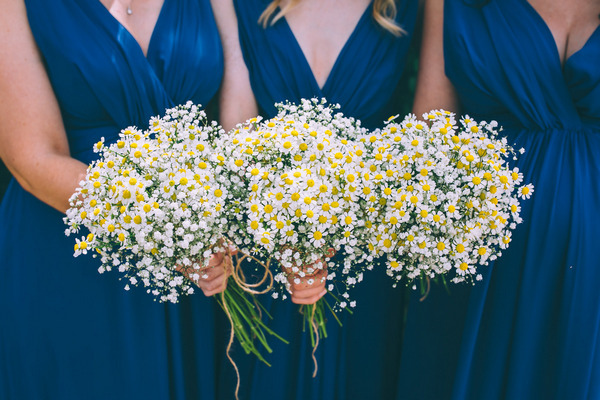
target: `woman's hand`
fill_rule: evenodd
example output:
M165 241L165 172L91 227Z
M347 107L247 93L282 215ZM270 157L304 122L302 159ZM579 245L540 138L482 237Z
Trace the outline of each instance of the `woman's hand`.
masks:
M232 274L232 266L231 257L222 252L211 255L208 266L202 268L198 270L177 266L177 270L195 283L203 292L205 296L209 297L222 292L226 289L228 277Z
M288 281L290 284L291 299L294 304L314 304L327 293L326 285L327 271L327 260L334 256L336 252L334 248L330 248L325 255L325 262L318 260L314 265L322 262L323 264L322 268L318 269L313 267L314 271L311 275L305 272L312 266L306 266L302 269L305 271L304 276L300 276L299 273L295 273L288 269L284 268L284 271L288 273Z
M294 304L314 304L323 296L327 293L325 286L326 284L327 270L326 266L322 269L318 269L311 275L306 274L302 277L296 273L292 273L288 275L288 280L290 284L291 299ZM295 283L299 280L300 283Z

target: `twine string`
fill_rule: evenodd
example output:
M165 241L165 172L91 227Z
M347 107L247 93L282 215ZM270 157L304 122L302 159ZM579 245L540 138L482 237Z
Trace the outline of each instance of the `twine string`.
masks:
M319 345L319 335L318 326L315 320L315 313L317 307L315 303L312 308L311 317L311 325L316 337L316 341L314 346L312 350L312 358L315 366L313 374L313 378L317 377L318 367L318 363L315 355L316 353L317 348Z
M239 396L240 381L241 381L238 367L237 366L230 354L230 352L234 339L234 323L227 304L225 300L225 296L224 291L220 293L223 305L223 308L227 316L231 326L230 335L228 343L226 350L226 355L230 362L233 366L236 373L237 383L236 382L235 396L236 400L239 400L238 394Z

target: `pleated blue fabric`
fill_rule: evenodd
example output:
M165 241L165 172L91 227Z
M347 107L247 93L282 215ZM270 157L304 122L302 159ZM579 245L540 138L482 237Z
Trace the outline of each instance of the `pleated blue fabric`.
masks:
M290 346L273 342L275 352L269 358L272 364L271 368L245 357L238 351L236 355L242 375L241 399L388 399L394 396L399 362L405 292L402 288L392 289L392 281L380 269L365 273L365 281L358 286L354 292L357 305L353 315L342 314L343 329L331 317L327 323L328 337L321 341L315 355L318 362L318 375L314 379L309 332L304 332L298 306L288 301L264 299L274 319L270 324L272 328L290 341ZM263 115L271 118L276 112L275 103L287 100L298 103L301 98L325 98L331 103L338 103L345 115L361 119L364 126L371 128L381 126L388 117L398 112L398 95L395 91L403 71L415 24L418 1L398 1L397 21L406 31L405 35L396 37L383 29L372 19L372 4L366 9L342 50L324 86L320 88L300 47L285 17L265 29L257 21L269 2L264 0L235 0L238 19L240 40L253 91ZM223 382L226 388L232 384L230 377Z
M13 180L0 206L0 399L211 399L218 398L216 385L215 310L212 300L196 295L175 306L157 303L141 287L126 291L116 272L99 275L99 262L90 256L73 257L73 238L64 237L63 215L35 198ZM93 160L92 144L104 137L108 143L116 139L120 130L131 125L146 127L150 116L163 114L166 108L190 100L206 106L215 95L222 79L223 61L220 40L209 0L165 0L150 42L147 57L131 35L98 0L26 0L29 22L59 103L73 157L87 163Z
M463 110L477 119L498 120L511 144L527 150L515 164L535 186L533 197L522 204L523 224L518 226L509 249L491 268L484 269L484 279L470 290L463 288L452 290L450 297L441 291L422 304L413 301L409 310L398 399L600 399L600 262L597 255L600 213L600 28L596 29L581 49L569 57L562 65L554 38L544 20L526 0L494 0L481 7L472 7L458 0L446 0L444 30L445 71L457 91Z

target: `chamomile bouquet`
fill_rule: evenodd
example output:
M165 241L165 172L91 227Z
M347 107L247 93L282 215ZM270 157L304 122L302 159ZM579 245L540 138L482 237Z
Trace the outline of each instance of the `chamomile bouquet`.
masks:
M76 239L74 256L90 252L101 260L100 273L117 269L126 281L125 289L138 285L142 286L159 301L176 303L181 295L194 293L194 283L204 276L210 256L215 253L230 253L230 242L224 238L235 236L236 231L230 223L231 211L229 205L234 202L237 188L220 171L219 162L213 143L224 132L216 122L208 122L204 111L190 102L166 111L165 116L151 118L148 130L132 127L124 129L115 143L106 144L103 139L94 146L100 158L90 165L85 178L69 201L71 206L65 218L67 235L80 233L83 227L89 233ZM254 341L256 337L270 351L264 333L272 333L261 320L259 307L251 293L246 293L236 280L229 278L227 289L216 299L226 312L232 323L232 330L246 351L251 352L264 361Z
M323 298L314 305L304 306L303 313L307 322L312 326L311 337L314 348L320 336L326 336L325 323L325 312L328 306L335 317L335 311L355 306L346 290L362 280L363 270L372 257L365 249L367 229L364 222L364 210L358 199L362 188L365 148L364 144L348 139L367 133L358 121L338 114L336 107L329 105L323 100L304 100L299 104L278 104L279 113L270 119L255 118L238 127L222 139L218 148L222 151L223 167L239 180L239 184L247 189L247 196L236 205L239 216L238 229L245 234L234 244L245 252L253 254L264 262L275 258L281 267L275 274L276 286L283 290L275 290L272 296L286 298L291 282L313 284L316 279L327 279L327 290L335 296L335 302L332 306Z
M384 128L365 135L360 140L367 146L369 157L368 164L374 178L367 181L365 188L370 188L371 196L363 196L361 201L369 203L370 236L369 247L374 255L384 257L388 275L396 281L419 281L425 291L425 283L435 277L450 278L452 282L473 281L481 279L479 267L500 256L510 243L512 230L521 222L519 199L528 198L533 192L533 185L523 183L523 173L509 165L509 159L516 160L519 154L500 136L497 122L478 122L466 116L456 120L455 114L442 110L434 110L424 116L425 121L420 121L413 115L409 115L400 122L388 121Z

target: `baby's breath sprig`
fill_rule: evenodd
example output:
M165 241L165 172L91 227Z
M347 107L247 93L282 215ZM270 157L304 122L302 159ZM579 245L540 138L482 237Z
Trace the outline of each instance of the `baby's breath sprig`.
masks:
M511 168L507 161L511 156L516 159L517 153L498 132L496 122L477 122L466 116L456 122L454 114L443 110L434 110L423 116L427 122L420 121L412 114L400 122L390 121L382 128L360 138L368 148L369 160L365 161L376 178L369 180L366 184L374 197L363 196L361 200L373 204L370 247L373 255L384 256L388 273L396 282L402 280L408 282L449 276L454 283L482 279L478 267L496 259L510 242L512 230L521 222L519 198L528 198L534 190L531 184L523 185L523 174L516 168Z

